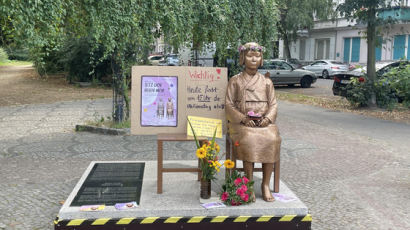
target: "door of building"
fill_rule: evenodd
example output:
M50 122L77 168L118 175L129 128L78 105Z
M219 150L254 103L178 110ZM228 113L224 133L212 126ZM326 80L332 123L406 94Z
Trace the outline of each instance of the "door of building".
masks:
M359 62L360 58L360 37L356 37L352 38L352 49L351 54L352 52L351 58L351 62Z
M346 63L348 63L350 59L350 48L351 38L344 38L344 52L343 61Z
M410 35L408 35L408 39L407 52L407 60L410 60Z
M345 63L354 62L359 62L360 58L360 37L354 37L352 38L344 38L344 55L343 59Z
M405 45L406 35L396 35L394 38L393 58L393 60L397 60L401 58L405 57Z

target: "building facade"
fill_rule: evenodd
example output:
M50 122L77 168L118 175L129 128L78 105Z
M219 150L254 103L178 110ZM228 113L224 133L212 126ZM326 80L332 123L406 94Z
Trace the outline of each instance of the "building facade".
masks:
M299 38L290 44L290 49L292 58L296 58L304 62L311 62L321 59L329 59L336 60L347 63L359 64L363 64L367 63L367 52L366 25L341 18L331 21L316 21L313 29L306 31L301 31ZM376 61L385 61L398 60L402 58L410 60L410 1L404 0L401 5L388 10L381 10L377 16L385 18L391 17L397 20L395 24L378 28L380 34L377 38L378 47L376 49ZM283 41L279 41L279 56L284 58L284 48Z

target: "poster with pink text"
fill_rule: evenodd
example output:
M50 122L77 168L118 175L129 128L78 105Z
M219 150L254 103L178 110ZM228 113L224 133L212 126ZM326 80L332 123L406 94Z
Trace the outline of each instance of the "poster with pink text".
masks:
M177 76L154 76L142 75L141 78L141 120L141 126L177 127L178 115L178 80Z

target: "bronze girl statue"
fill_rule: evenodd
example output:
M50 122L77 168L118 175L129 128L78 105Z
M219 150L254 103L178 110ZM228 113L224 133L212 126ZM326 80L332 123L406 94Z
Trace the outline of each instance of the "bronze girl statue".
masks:
M277 114L277 106L273 84L271 80L258 72L258 67L263 65L263 47L255 43L251 42L239 47L240 55L240 64L245 66L244 71L234 76L229 80L226 97L226 113L228 121L228 128L230 137L234 141L236 150L236 158L243 161L244 169L246 175L249 179L253 178L254 162L262 163L262 167L263 175L261 188L262 192L262 198L266 201L271 202L275 200L270 191L269 185L274 163L279 160L281 139L275 122Z

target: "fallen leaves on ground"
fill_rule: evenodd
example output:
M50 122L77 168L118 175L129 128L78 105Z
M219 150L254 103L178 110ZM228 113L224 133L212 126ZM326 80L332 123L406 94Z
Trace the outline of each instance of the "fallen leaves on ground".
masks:
M309 96L301 94L297 94L285 92L280 92L276 91L276 95L279 100L283 100L298 103L316 106L332 110L346 112L378 118L388 120L410 124L410 109L405 108L399 105L395 110L391 111L379 108L375 109L365 108L356 108L352 107L348 101L344 98L338 98L338 99Z

